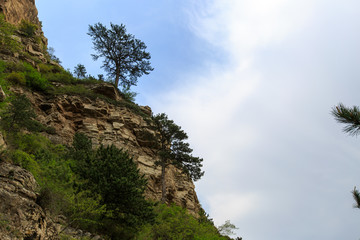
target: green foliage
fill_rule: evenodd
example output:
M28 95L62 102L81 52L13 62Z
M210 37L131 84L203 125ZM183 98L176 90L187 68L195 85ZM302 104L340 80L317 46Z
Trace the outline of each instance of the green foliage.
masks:
M110 24L112 28L108 29L103 24L99 23L93 25L89 25L88 35L92 38L94 47L97 54L92 55L93 59L96 60L101 57L104 58L102 67L107 72L109 77L114 78L116 88L119 84L123 87L130 87L137 84L137 79L144 74L149 74L153 69L150 64L149 59L151 58L150 53L146 52L146 47L145 43L138 39L137 39L132 35L127 33L124 25Z
M39 125L34 119L36 116L32 108L31 102L27 99L25 95L20 95L11 97L10 103L7 107L1 114L2 119L1 124L4 129L8 131L11 130L14 132L16 132L24 128L29 130L33 130L38 129Z
M87 88L82 84L77 84L75 85L67 85L55 88L50 91L51 94L57 95L66 94L70 94L84 96L89 97L93 99L96 98L97 95Z
M34 175L38 175L40 171L40 167L39 165L34 158L35 158L34 155L28 153L18 149L12 153L12 160L14 163L19 165L33 173Z
M173 120L168 119L166 114L163 113L153 116L154 121L156 130L161 134L159 136L160 140L159 147L160 149L158 153L161 159L157 164L161 166L166 165L173 164L183 170L192 180L196 181L200 179L205 173L201 171L202 163L203 159L197 157L193 157L191 154L193 150L190 148L189 143L184 142L188 137L186 133L182 130L180 126L176 125Z
M210 223L206 222L201 222L186 212L186 210L180 207L175 205L167 206L164 204L160 204L156 207L155 211L157 215L156 219L156 223L152 225L150 224L146 225L139 233L135 239L138 240L226 240L227 238L220 235L214 225Z
M6 66L6 62L1 60L0 60L0 76L3 76L1 75L5 72Z
M48 81L53 82L58 82L66 84L72 84L76 82L76 81L72 74L69 72L65 70L59 70L61 71L49 72L45 73L44 76Z
M12 36L13 35L16 28L12 25L8 23L5 19L3 14L0 14L0 49L3 50L7 50L12 52L16 52L20 50L20 43L15 40Z
M354 106L351 108L347 107L340 103L339 105L334 107L331 112L332 114L335 118L337 122L345 124L343 131L349 134L349 135L356 136L360 133L360 109L358 106ZM360 208L360 192L354 186L354 190L352 192L353 197L355 201L354 207L356 208Z
M47 79L42 76L41 73L28 63L24 62L20 62L16 63L15 63L10 62L6 63L5 73L9 73L6 79L15 83L19 84L24 85L24 77L25 79L25 85L35 90L41 91L45 91L49 85ZM42 65L43 69L46 65Z
M34 37L35 34L38 29L38 27L37 25L25 20L22 20L19 26L19 30L27 37Z
M8 81L9 81L16 84L22 85L26 85L26 81L25 74L22 72L11 72L11 73L7 75L5 79Z
M41 73L51 73L58 70L55 69L55 66L53 65L41 63L39 64L38 65L40 72Z
M143 195L147 182L143 175L140 175L136 165L127 153L122 150L112 146L105 147L101 146L96 150L92 150L92 145L90 140L83 134L77 133L74 138L73 145L69 153L74 162L73 169L83 184L78 185L79 190L86 189L99 196L100 205L105 206L105 211L102 217L103 224L101 229L111 235L113 239L126 239L129 234L136 230L132 230L128 233L129 229L135 229L144 224L152 221L153 217L152 204L146 201Z
M349 108L343 105L344 104L339 104L339 105L333 108L331 113L339 123L342 123L346 125L343 130L345 132L351 135L355 136L359 134L360 130L360 111L359 107L355 106L352 107L354 108Z
M159 141L157 154L159 155L160 159L159 161L155 162L155 164L161 166L162 170L161 179L162 177L162 200L163 204L166 200L166 191L165 174L167 166L172 164L178 167L194 181L199 180L205 173L201 171L202 163L203 159L191 155L193 150L189 147L189 143L184 142L188 137L186 133L182 130L180 126L176 125L173 120L169 120L166 114L162 113L163 114L158 114L152 117L155 126L154 130L159 133Z
M130 89L129 85L128 87L123 88L121 92L122 93L122 97L125 98L123 99L129 102L135 102L135 98L137 95L137 93L130 90Z
M41 73L34 69L30 64L26 63L24 63L25 73L26 82L27 86L28 86L35 90L44 91L46 90L48 86L48 80L41 76Z
M80 79L84 79L86 76L87 71L86 70L85 66L81 64L77 64L77 66L75 66L74 71L75 76Z
M25 68L23 62L5 62L5 68L4 72L6 73L17 72L25 72Z

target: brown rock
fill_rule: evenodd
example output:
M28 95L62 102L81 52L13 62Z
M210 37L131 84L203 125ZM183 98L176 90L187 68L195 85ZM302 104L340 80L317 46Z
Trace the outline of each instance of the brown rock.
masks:
M121 98L118 91L112 84L108 83L101 83L103 84L98 84L96 85L92 88L93 92L104 95L105 96L109 98L117 101L121 100Z
M5 19L5 20L12 24L18 25L22 20L25 20L33 23L39 26L40 27L41 26L40 22L38 18L38 13L37 9L35 5L35 0L0 0L0 12L4 13Z
M57 143L67 144L71 143L75 132L80 131L84 133L92 140L94 147L100 144L107 145L114 144L116 147L126 149L137 163L141 173L145 174L148 179L148 187L146 191L146 197L150 199L157 200L161 200L161 180L160 182L161 170L153 164L158 159L153 138L155 134L151 127L151 120L145 120L143 117L124 107L111 104L101 99L91 100L77 96L57 96L52 98L35 96L34 93L26 92L27 96L37 107L37 112L38 118L42 123L54 128L56 133L48 136ZM170 166L166 175L168 201L173 202L186 208L194 215L199 211L200 205L197 198L193 182L177 168ZM147 106L148 112L152 110Z
M6 95L3 90L1 86L0 87L0 102L2 102L6 99Z
M52 225L51 220L47 218L45 213L40 206L36 204L36 200L37 196L35 192L38 186L32 174L18 166L13 165L5 162L0 162L0 221L8 227L0 227L0 239L51 239L57 239L52 237L57 233L55 228L49 225Z

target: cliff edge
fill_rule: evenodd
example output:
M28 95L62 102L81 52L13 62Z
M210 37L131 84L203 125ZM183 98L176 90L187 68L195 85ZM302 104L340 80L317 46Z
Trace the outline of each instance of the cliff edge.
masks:
M26 90L26 88L14 87L10 90L17 93L25 94L31 101L36 111L39 121L43 124L56 130L51 134L44 133L55 143L67 144L71 143L75 132L82 132L92 139L94 146L114 144L116 147L126 149L138 165L141 173L145 174L148 180L148 186L146 192L146 198L159 201L161 197L161 171L154 164L158 157L146 136L154 133L151 127L151 108L138 106L139 111L134 111L127 105L118 103L123 102L118 90L110 84L104 83L87 86L93 92L104 96L114 102L106 101L100 98L92 99L83 96L67 94L49 96L43 93ZM37 42L17 32L13 38L24 46L25 54L15 54L11 52L0 52L0 59L7 61L25 60L35 66L39 63L51 63L46 56L47 40L43 34L34 0L0 0L0 14L3 14L6 21L14 25L18 25L25 21L36 25ZM170 166L166 176L167 187L167 201L187 208L191 214L196 215L200 208L193 182L176 167ZM53 83L56 88L62 84Z

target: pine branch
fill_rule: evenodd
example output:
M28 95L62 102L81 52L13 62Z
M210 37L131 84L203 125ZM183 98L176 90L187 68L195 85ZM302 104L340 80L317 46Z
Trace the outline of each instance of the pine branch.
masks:
M360 193L356 188L355 186L353 192L352 190L353 197L356 203L354 204L354 208L359 208L360 210Z
M354 108L349 108L340 103L340 104L332 109L332 114L339 123L347 124L346 125L343 129L343 131L349 134L349 135L356 136L360 133L360 111L359 107L355 106L352 107Z

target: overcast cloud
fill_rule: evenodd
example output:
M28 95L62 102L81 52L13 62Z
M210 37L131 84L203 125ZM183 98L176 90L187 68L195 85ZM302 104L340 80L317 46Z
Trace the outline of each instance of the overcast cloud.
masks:
M94 1L93 9L100 9L98 15L88 19L84 26L102 20L125 24L135 31L135 35L146 42L152 55L155 71L135 89L140 92L139 103L151 106L155 113L164 112L188 133L190 142L195 154L204 158L205 176L195 185L200 201L217 225L224 223L228 219L240 229L236 232L246 240L297 240L310 239L325 240L360 239L360 211L352 208L353 201L350 192L356 184L360 184L360 139L346 136L330 114L331 108L340 102L350 105L360 105L360 67L360 2L349 0L270 0L198 0L194 1L161 1L144 6L123 1L121 5L111 1L120 12L106 19L107 7ZM51 25L51 16L43 16L45 32L56 51L64 55L63 61L65 65L71 60L65 55L72 55L56 41ZM45 9L45 0L37 0L38 7ZM137 17L132 18L131 12L141 12ZM89 55L90 49L77 53ZM156 18L151 17L151 12L157 13ZM96 71L92 64L88 71ZM89 9L84 15L91 14L93 10Z
M198 153L204 155L206 176L197 185L198 193L218 225L229 219L240 228L238 233L246 239L357 239L360 235L357 225L360 216L351 208L352 202L350 192L353 186L359 182L358 142L348 139L340 133L340 128L329 114L331 107L341 101L352 100L347 104L360 104L357 93L352 96L352 89L359 87L359 70L355 63L359 63L359 30L355 26L359 21L358 12L353 10L360 7L356 2L287 1L283 0L271 1L262 0L236 1L219 1L197 3L189 14L189 26L196 35L227 54L229 60L225 65L215 59L209 63L209 68L189 74L185 83L168 94L164 94L155 105L175 118L190 134L192 143Z

